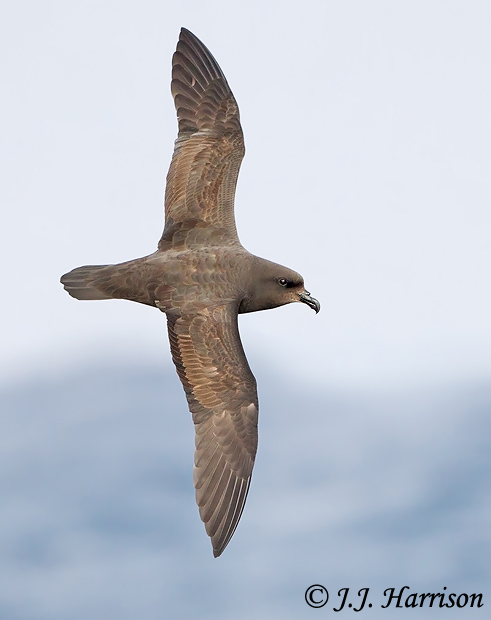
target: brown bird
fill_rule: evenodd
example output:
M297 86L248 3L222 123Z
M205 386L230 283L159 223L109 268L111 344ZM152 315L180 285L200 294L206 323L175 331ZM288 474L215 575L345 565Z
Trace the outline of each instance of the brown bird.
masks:
M215 558L222 553L237 527L248 493L257 447L258 402L255 379L247 362L238 332L238 314L278 307L293 302L303 302L319 313L320 303L305 290L303 278L292 270L251 254L239 243L234 218L234 196L238 174L245 150L237 103L218 64L206 47L190 32L183 28L173 57L171 88L177 112L179 129L165 190L165 226L156 253L117 265L79 267L61 277L61 282L71 296L81 300L126 299L156 307L166 314L172 357L184 388L195 427L194 483L200 515L212 543Z

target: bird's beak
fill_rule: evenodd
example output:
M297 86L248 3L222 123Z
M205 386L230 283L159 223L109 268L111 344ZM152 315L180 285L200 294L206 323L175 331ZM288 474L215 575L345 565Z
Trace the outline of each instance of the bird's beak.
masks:
M320 304L318 300L312 297L308 291L303 291L305 292L299 293L299 301L305 303L311 308L315 310L316 314L320 311Z

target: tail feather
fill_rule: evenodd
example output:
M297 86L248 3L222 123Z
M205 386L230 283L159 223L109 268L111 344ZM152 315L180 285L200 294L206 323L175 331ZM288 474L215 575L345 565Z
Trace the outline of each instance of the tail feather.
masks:
M60 281L64 286L65 290L73 297L80 300L96 300L109 299L114 297L109 292L105 292L101 285L107 279L108 271L111 271L113 266L109 265L104 265L100 266L84 266L77 268L62 276Z

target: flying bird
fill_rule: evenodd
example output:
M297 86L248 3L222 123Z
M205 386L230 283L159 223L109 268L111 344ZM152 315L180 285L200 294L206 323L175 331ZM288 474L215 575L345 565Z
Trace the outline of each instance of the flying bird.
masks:
M302 302L319 313L320 303L305 290L303 277L292 270L251 254L239 242L234 217L234 197L239 170L245 151L238 107L226 79L214 57L198 38L183 27L172 61L171 89L177 111L178 133L165 189L165 227L156 251L147 256L116 265L82 266L62 276L61 281L68 293L78 300L126 299L156 307L166 315L172 357L185 392L195 427L194 482L199 513L212 543L214 556L220 556L233 535L241 516L248 492L257 448L258 400L255 380L244 353L238 330L238 314L274 308L293 302Z

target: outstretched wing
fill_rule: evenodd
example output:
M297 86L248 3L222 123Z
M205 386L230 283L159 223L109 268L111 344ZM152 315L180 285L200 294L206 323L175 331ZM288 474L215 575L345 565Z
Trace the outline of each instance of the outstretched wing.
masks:
M179 126L179 131L168 175L165 196L165 229L158 248L167 247L176 231L183 231L195 227L210 226L221 231L222 235L231 242L238 242L233 210L236 184L240 166L245 150L237 103L218 64L206 47L190 32L183 28L173 57L171 90L174 97Z
M257 446L258 403L255 379L248 365L239 336L236 309L229 305L202 310L196 315L175 316L168 315L168 329L172 356L185 391L195 426L194 482L200 515L212 543L215 558L221 554L232 537L241 516L249 488Z

